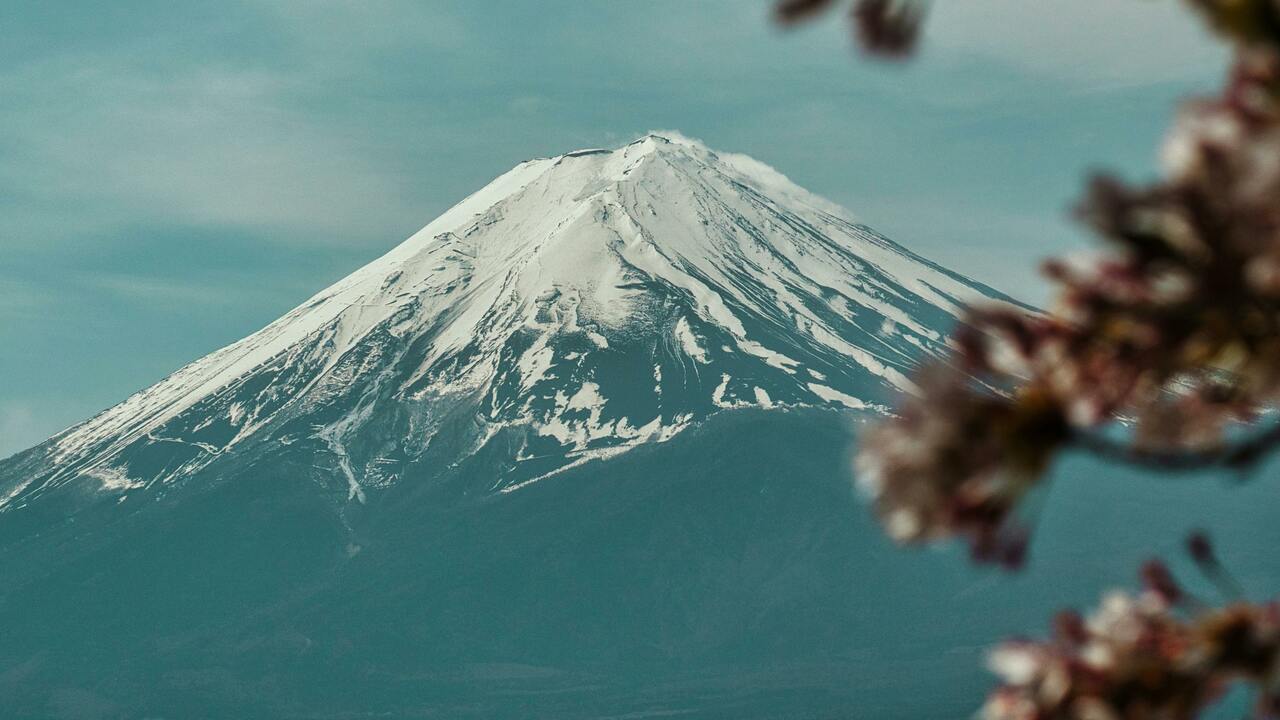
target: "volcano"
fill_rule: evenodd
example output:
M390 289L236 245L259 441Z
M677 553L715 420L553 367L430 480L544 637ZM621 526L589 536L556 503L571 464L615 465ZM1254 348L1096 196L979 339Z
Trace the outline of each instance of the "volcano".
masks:
M828 675L846 672L869 613L853 618L849 577L865 574L846 459L858 419L882 414L920 360L944 353L944 336L966 302L1010 300L914 254L760 162L667 133L648 135L621 148L586 150L521 163L387 253L251 336L201 359L100 414L0 464L0 696L16 717L45 717L55 706L88 717L233 717L569 717L721 708L736 718L787 706L822 712L847 706Z

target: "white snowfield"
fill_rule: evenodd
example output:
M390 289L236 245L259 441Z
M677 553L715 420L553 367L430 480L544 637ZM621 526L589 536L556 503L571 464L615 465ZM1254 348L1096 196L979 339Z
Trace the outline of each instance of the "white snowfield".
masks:
M396 467L420 456L461 409L477 429L454 464L510 427L527 430L511 464L540 462L537 473L494 479L494 490L522 487L573 465L671 437L721 408L841 406L875 413L888 390L911 390L907 374L922 354L941 352L942 338L960 303L990 293L888 241L836 206L799 188L781 174L745 156L718 153L675 133L651 134L616 150L591 150L524 162L469 197L382 257L315 296L257 333L199 360L42 446L42 471L11 481L0 462L0 509L10 509L66 482L98 483L102 492L125 493L182 480L247 443L309 444L326 453L353 500L398 478ZM384 438L378 454L366 448L372 428L396 410L412 417L402 442ZM155 460L161 450L175 453L170 461ZM147 447L147 467L134 458Z

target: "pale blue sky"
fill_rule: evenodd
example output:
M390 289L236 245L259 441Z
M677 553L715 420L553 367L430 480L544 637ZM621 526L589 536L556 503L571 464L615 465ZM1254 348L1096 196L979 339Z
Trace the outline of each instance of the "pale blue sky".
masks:
M20 0L0 5L0 436L0 456L19 450L122 399L188 362L256 329L390 247L486 181L525 158L618 143L650 129L677 129L718 149L750 154L846 207L893 238L945 264L1035 302L1044 297L1034 274L1037 257L1084 242L1065 217L1085 169L1106 164L1140 178L1153 170L1154 147L1177 96L1213 85L1224 59L1172 0L974 0L938 3L925 54L906 69L856 61L839 21L782 33L769 24L766 0L331 2L320 0L181 2L138 0L97 3Z

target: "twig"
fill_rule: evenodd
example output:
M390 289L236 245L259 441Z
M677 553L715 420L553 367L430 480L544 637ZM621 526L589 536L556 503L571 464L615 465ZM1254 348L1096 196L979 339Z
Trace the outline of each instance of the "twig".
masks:
M1210 448L1195 450L1163 450L1142 448L1095 433L1077 432L1073 438L1073 444L1099 457L1131 465L1180 472L1187 472L1216 468L1246 469L1255 465L1273 451L1280 450L1280 423L1241 441Z

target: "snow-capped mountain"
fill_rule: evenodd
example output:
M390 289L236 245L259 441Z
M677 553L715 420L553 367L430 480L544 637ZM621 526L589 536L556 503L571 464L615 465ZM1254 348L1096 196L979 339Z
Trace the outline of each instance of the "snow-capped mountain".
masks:
M882 413L920 358L938 352L961 301L999 295L924 261L758 162L664 133L612 150L586 150L520 164L388 253L256 333L195 363L82 424L0 464L0 707L5 718L114 717L219 717L366 718L841 717L852 707L874 717L920 717L983 680L970 674L919 687L936 646L974 647L992 636L1005 593L983 593L945 557L902 564L851 490L849 457L858 415ZM920 589L982 607L960 621L920 600ZM866 704L868 686L895 700L893 709Z
M484 456L487 473L472 489L510 493L578 464L667 440L724 408L822 406L879 412L888 390L909 389L908 371L922 355L936 353L961 301L996 293L923 260L754 159L713 150L674 134L651 134L616 150L586 150L520 163L386 254L249 337L210 355L32 450L0 464L0 511L15 511L50 493L71 493L84 499L163 493L228 458L255 463L301 457L319 482L343 490L352 502L409 477L433 476Z

